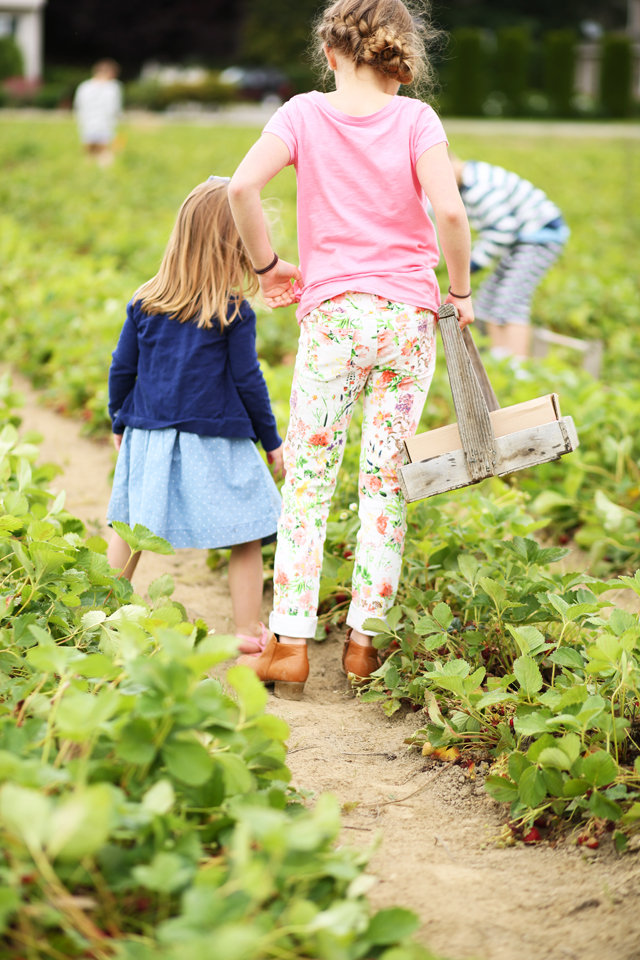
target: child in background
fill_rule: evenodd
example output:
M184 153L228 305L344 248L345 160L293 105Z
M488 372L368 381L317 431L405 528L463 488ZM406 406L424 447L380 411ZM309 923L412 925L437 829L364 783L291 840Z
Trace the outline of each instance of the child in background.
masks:
M142 286L131 300L109 374L109 409L118 456L107 520L142 524L177 548L231 548L228 577L236 629L243 653L259 655L269 635L260 618L263 585L262 544L275 541L280 505L279 492L253 441L259 439L278 475L283 469L282 445L256 353L256 317L243 295L257 291L255 277L246 285L246 272L252 269L232 218L228 202L228 178L215 177L195 188L183 203L157 275ZM108 551L109 563L131 578L141 554L132 556L128 544L114 532Z
M89 155L95 158L101 166L108 166L114 159L111 148L115 135L116 127L122 108L122 94L121 85L118 81L119 65L111 59L104 59L95 64L92 71L92 78L81 83L76 90L73 104L78 123L81 141Z
M422 40L429 28L399 0L339 0L324 10L317 27L318 46L336 80L334 93L314 92L295 96L277 111L232 178L229 192L233 213L269 306L284 306L299 298L298 314L301 330L291 398L291 415L285 446L286 475L274 573L274 609L269 623L274 635L263 654L251 664L264 682L274 682L276 695L298 700L308 675L306 641L316 633L319 584L327 519L355 403L363 393L364 405L359 483L360 521L343 665L346 672L367 678L379 666L367 619L384 616L394 601L399 580L406 527L406 506L398 484L397 467L404 461L397 442L416 432L435 367L434 316L441 299L433 269L440 259L435 232L427 213L427 195L432 202L451 284L447 301L459 306L461 327L473 321L469 282L470 232L447 152L446 135L434 110L421 100L395 94L429 69ZM279 259L271 247L260 203L260 190L289 163L296 167L300 269Z
M492 353L498 358L509 356L524 357L529 355L531 302L534 291L546 272L560 255L570 233L559 209L542 191L513 173L488 163L470 160L464 162L451 153L451 159L463 202L471 224L480 234L471 251L471 273L486 267L495 259L500 258L494 271L479 289L474 304L475 317L486 323L492 346Z

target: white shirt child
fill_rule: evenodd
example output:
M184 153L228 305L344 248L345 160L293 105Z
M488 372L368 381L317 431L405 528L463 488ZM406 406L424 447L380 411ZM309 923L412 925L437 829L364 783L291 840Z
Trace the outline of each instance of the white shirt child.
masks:
M74 105L82 143L108 145L113 141L117 122L122 109L122 86L116 79L100 79L92 78L81 83L77 89L74 99Z

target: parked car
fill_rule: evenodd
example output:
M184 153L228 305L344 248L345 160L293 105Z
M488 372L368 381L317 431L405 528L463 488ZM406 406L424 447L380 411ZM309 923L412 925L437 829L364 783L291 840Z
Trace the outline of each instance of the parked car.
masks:
M263 101L268 98L271 103L276 96L282 102L290 98L295 92L294 88L286 75L274 67L267 66L263 67L229 67L220 74L220 82L235 86L241 99L256 101Z

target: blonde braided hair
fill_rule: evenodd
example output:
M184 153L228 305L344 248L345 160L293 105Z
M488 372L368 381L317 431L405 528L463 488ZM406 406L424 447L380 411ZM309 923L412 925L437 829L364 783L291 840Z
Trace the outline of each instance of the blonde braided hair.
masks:
M316 26L316 35L322 45L326 44L353 60L357 66L365 64L405 85L431 81L432 71L426 52L426 43L439 34L428 25L425 15L413 14L401 0L337 0L324 10Z

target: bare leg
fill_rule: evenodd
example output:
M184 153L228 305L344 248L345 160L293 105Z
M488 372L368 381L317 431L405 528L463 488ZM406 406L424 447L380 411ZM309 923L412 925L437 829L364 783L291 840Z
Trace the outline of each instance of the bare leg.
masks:
M486 324L492 347L506 356L513 356L525 358L529 355L530 329L528 325L522 324L508 324L500 325L488 322Z
M301 645L303 646L307 644L307 638L297 638L289 637L284 635L280 635L280 642L284 644L288 644Z
M263 592L263 565L260 539L246 543L233 545L228 567L228 578L236 632L244 636L260 638L261 634L260 617ZM256 644L256 650L260 649Z
M106 167L111 165L114 159L114 157L109 144L101 144L97 154L97 162L100 167Z
M373 640L372 636L363 633L358 631L354 628L351 634L351 640L357 644L366 647L373 647L372 639Z
M121 576L131 580L140 559L141 553L138 552L132 555L130 546L114 531L111 538L107 553L107 558L110 566L122 570Z

